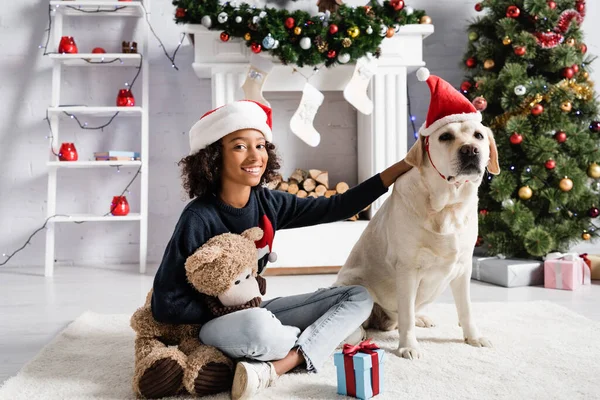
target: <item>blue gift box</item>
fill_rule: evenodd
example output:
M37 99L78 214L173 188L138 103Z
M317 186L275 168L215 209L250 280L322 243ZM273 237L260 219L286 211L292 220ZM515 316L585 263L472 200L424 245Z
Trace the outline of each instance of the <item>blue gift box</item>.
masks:
M361 353L359 352L352 356L345 356L342 351L334 353L334 362L336 366L337 374L337 382L338 394L343 395L356 397L365 400L369 399L373 397L373 383L372 379L373 369L373 358L371 354ZM373 350L377 355L379 371L378 375L379 393L383 392L383 372L382 363L384 355L384 351L380 349ZM347 381L347 372L352 374L352 371L346 371L346 366L345 357L351 358L355 383L354 392L352 394L352 382ZM350 387L347 386L350 383Z

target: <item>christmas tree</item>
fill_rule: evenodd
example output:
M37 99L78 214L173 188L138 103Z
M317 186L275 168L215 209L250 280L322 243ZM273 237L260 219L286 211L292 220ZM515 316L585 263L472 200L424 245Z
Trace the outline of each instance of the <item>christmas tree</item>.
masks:
M483 14L468 27L469 46L463 60L467 76L460 89L483 114L483 122L494 131L502 170L501 175L487 177L480 191L480 236L477 243L490 253L511 256L539 257L553 251L566 251L579 240L590 240L599 234L594 218L600 214L600 124L597 120L598 105L588 71L590 60L580 26L585 16L585 0L485 0L474 7Z

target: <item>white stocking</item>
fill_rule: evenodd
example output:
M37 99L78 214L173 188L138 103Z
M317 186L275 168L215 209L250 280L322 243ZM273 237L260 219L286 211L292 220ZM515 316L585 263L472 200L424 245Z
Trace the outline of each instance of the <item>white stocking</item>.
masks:
M267 78L268 74L273 69L273 63L270 61L256 54L252 54L250 58L250 66L245 81L242 86L244 93L244 98L248 100L253 100L270 107L270 105L262 95L262 91L263 85Z
M293 133L309 145L315 148L320 142L320 135L313 126L313 122L318 109L321 105L324 99L324 95L314 87L307 82L304 87L300 104L290 121L290 127Z
M355 69L353 75L344 90L344 98L360 112L366 115L372 114L373 108L373 103L367 96L367 89L372 77L376 72L377 66L376 60L372 57L363 57L357 60Z

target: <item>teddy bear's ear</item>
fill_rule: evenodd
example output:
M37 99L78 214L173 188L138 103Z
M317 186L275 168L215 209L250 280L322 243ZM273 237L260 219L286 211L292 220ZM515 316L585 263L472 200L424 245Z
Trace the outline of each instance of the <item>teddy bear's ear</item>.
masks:
M242 233L241 236L253 241L257 241L261 239L263 236L263 232L261 228L255 227L247 230Z
M214 261L221 256L223 252L221 248L217 246L203 246L194 253L193 255L189 256L185 263L186 271L191 273L203 265Z

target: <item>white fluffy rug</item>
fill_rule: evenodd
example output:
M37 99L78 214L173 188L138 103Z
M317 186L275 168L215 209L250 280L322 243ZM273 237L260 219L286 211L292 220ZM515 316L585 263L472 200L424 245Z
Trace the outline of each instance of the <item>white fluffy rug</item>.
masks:
M416 329L425 354L425 359L410 361L398 358L388 351L396 346L397 333L371 333L376 342L387 351L384 366L384 392L377 399L587 399L598 398L600 385L600 324L558 306L544 302L525 303L474 303L474 310L480 328L496 347L492 349L470 347L462 342L453 304L433 305L429 314L438 325L432 329ZM104 315L87 312L71 324L33 360L0 388L0 400L37 399L133 399L130 382L133 368L133 333L129 327L127 315ZM344 398L336 395L335 369L331 358L320 374L295 373L281 377L276 387L265 391L259 399L327 399ZM228 399L229 395L219 395L213 399Z

